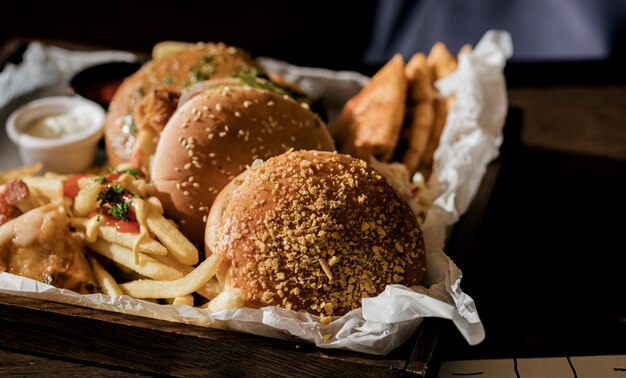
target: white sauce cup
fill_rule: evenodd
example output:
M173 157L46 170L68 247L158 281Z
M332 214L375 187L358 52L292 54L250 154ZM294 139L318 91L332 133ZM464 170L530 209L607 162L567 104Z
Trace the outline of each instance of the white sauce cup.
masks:
M99 105L82 97L57 96L38 99L28 103L15 110L9 117L6 124L7 133L12 142L18 146L23 164L29 165L41 162L45 170L64 174L83 171L93 163L98 142L102 136L105 113L104 109ZM88 116L83 120L88 123L81 131L57 138L40 138L25 133L25 129L32 123L43 117L52 116L67 113L82 107L86 107Z

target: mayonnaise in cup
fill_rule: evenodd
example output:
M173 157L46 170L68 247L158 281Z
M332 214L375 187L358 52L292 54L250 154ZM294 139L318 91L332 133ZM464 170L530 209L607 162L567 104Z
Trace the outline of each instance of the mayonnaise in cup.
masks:
M58 96L39 99L26 104L13 112L8 119L6 125L7 133L12 141L18 146L22 162L27 165L42 163L45 170L60 173L71 173L83 171L93 163L95 156L98 142L102 136L105 113L102 107L91 101L81 97Z

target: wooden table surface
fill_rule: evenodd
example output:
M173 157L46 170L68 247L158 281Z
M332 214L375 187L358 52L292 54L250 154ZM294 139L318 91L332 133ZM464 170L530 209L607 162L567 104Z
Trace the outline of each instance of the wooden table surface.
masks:
M452 235L465 241L453 251L464 272L463 289L475 299L486 329L487 339L479 346L469 347L452 326L446 322L435 352L434 363L428 374L435 375L437 361L459 359L626 354L626 249L623 243L626 184L626 83L596 69L606 65L592 63L537 66L517 66L507 71L511 109L507 126L500 173L491 184L493 189L482 218L473 221L472 235ZM79 375L109 376L154 375L149 371L96 364L82 360L54 357L44 352L26 352L15 342L0 346L0 376L41 374L66 376ZM570 78L592 66L599 76Z

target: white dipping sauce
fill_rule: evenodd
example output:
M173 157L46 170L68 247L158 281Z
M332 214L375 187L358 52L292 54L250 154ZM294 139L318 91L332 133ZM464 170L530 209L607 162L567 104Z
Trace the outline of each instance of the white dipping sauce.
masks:
M93 115L92 109L86 106L82 106L66 113L42 117L28 124L23 131L25 133L35 137L47 139L53 139L66 137L72 135L79 134L91 128Z

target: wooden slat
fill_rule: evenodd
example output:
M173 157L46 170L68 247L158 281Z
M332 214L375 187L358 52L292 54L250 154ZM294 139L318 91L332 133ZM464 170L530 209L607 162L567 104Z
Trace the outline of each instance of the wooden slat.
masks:
M326 375L342 372L344 376L400 376L407 360L336 351L325 351L308 345L227 331L206 328L104 311L5 294L0 294L0 345L6 348L36 352L83 361L96 361L103 364L152 373L186 376L204 375L208 373L234 375L255 373L279 376L291 376L295 374Z

